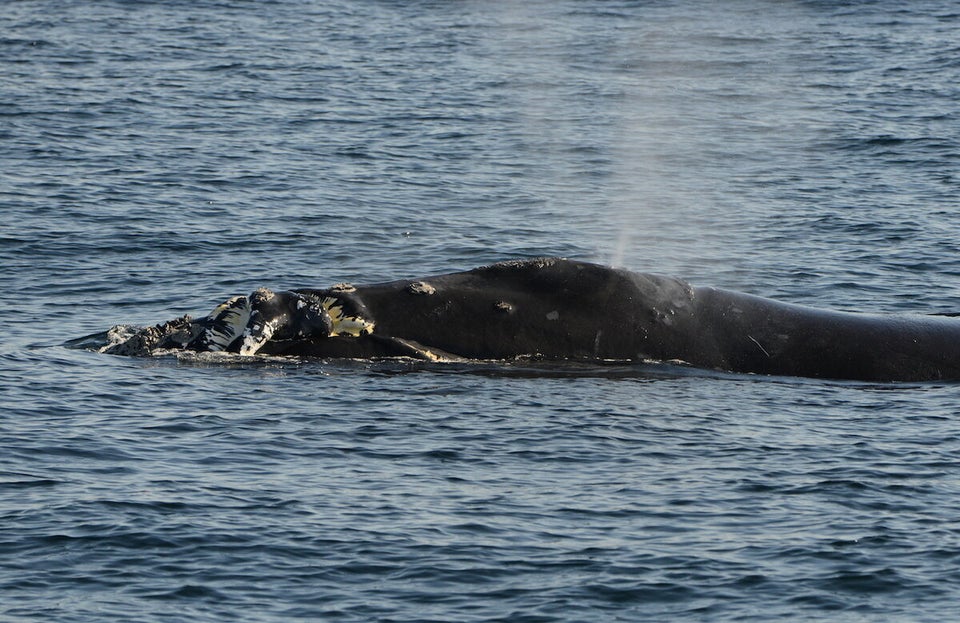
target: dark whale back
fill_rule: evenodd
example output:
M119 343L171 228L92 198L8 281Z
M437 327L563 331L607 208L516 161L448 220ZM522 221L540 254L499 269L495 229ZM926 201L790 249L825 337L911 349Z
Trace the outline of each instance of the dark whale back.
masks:
M376 334L402 338L464 358L497 359L530 356L571 359L609 359L668 358L687 338L669 327L690 310L693 289L681 280L620 270L594 264L556 259L546 259L500 263L463 272L435 276L416 281L402 280L354 288L347 294L321 290L297 290L321 297L334 295L361 303L372 316ZM318 344L317 352L334 345Z
M876 315L822 310L715 288L693 287L684 280L611 268L595 264L554 258L500 263L464 272L429 277L421 281L404 280L358 287L351 294L374 316L376 334L394 336L464 358L493 359L534 356L552 359L611 360L679 360L694 366L734 372L872 381L960 379L960 322L949 317L910 315ZM347 344L316 344L316 355L330 356L331 349L352 349L359 353L391 354L375 337Z
M779 302L751 295L714 288L696 288L696 332L711 343L703 345L702 353L712 352L715 359L698 361L692 354L689 363L737 372L872 381L902 381L960 379L960 322L951 317L915 315L878 315L825 310Z

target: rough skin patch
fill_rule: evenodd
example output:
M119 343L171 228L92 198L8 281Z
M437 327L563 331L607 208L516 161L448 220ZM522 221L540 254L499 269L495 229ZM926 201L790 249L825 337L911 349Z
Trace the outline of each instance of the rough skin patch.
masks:
M406 292L417 295L431 295L436 293L436 289L428 283L421 281L410 282L406 288Z
M196 336L190 331L195 327L189 314L176 319L149 327L134 327L127 325L121 325L113 327L107 333L108 343L99 349L100 353L125 356L146 356L169 345L181 348Z
M561 262L564 258L543 257L541 258L508 260L480 267L478 270L505 269L541 269L556 265L559 259Z

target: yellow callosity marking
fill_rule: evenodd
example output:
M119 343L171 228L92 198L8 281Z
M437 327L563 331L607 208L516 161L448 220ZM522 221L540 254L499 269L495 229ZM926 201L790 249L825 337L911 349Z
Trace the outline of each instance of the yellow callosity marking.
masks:
M339 300L333 297L326 297L321 302L321 304L330 316L332 323L332 328L329 335L334 336L348 335L356 337L367 334L371 334L374 329L374 323L358 316L348 316L344 314L343 307Z
M441 357L437 355L431 351L424 349L422 352L422 354L427 361L436 362L441 361Z

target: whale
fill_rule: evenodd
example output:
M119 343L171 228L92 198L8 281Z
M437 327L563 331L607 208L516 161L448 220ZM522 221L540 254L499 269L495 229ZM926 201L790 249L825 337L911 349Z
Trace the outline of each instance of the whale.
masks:
M872 314L820 309L714 287L695 286L682 279L563 258L538 258L501 262L465 271L365 285L341 283L322 289L304 288L280 291L261 288L249 295L230 298L203 318L183 317L153 326L129 330L101 349L104 353L124 355L149 355L179 351L232 353L241 356L286 356L327 359L371 359L407 357L437 362L518 360L598 362L662 362L721 372L877 382L960 380L960 317L914 314Z

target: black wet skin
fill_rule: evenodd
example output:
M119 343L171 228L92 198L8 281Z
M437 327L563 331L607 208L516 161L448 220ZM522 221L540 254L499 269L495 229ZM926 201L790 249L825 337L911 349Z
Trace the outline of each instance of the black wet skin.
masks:
M341 284L328 289L300 289L253 304L262 319L273 319L278 330L258 349L257 354L333 358L342 357L365 358L411 356L435 359L501 360L527 357L548 360L606 361L679 361L697 367L734 372L872 381L960 380L960 318L916 315L883 316L821 310L715 288L696 287L677 279L560 258L504 262L463 272L360 286ZM317 302L333 298L342 315L360 318L374 326L368 334L331 336L331 322Z

